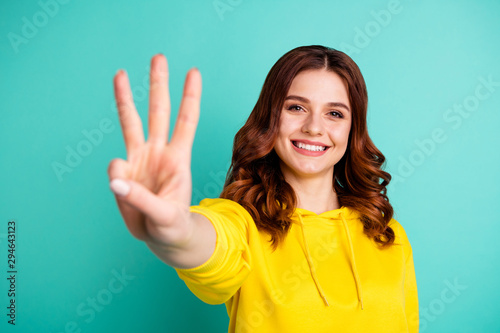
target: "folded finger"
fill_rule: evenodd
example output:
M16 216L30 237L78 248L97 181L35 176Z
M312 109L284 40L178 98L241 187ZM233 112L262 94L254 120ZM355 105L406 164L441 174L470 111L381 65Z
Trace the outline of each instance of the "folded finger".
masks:
M138 239L145 240L146 236L146 231L144 223L144 215L134 207L122 199L122 196L115 192L117 189L115 184L115 189L111 188L114 193L118 207L128 229L131 234ZM114 179L128 179L130 176L130 168L127 161L118 158L111 161L108 167L108 174L110 182L110 188ZM118 186L118 191L125 189Z
M120 200L134 208L150 218L155 224L157 226L167 227L171 219L173 210L170 202L163 200L140 183L130 180L116 178L110 181L110 187ZM131 228L144 239L146 230L144 224L140 226L129 226L129 230Z

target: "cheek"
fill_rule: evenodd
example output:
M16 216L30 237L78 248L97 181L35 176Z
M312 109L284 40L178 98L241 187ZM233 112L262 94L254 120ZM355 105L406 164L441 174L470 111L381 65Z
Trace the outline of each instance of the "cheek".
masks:
M330 132L330 137L331 137L333 141L337 143L337 145L342 145L347 144L349 138L350 128L343 128L339 129L333 130Z
M281 138L285 136L286 136L286 128L284 126L280 126L278 133L279 138Z
M282 138L284 137L287 138L294 133L299 132L300 132L301 128L301 121L300 117L292 117L285 115L281 117L278 135Z
M277 147L282 148L284 147L284 143L287 141L287 137L286 133L281 130L278 132L278 136L275 145Z
M278 155L281 155L283 151L285 151L288 140L289 135L288 134L284 128L280 127L276 141L274 147L275 150Z

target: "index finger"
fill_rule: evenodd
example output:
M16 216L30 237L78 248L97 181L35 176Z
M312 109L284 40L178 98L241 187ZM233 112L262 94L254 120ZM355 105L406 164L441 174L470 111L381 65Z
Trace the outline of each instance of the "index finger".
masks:
M141 119L135 107L129 82L126 72L120 69L114 77L114 89L116 102L125 143L128 158L144 144L144 136Z

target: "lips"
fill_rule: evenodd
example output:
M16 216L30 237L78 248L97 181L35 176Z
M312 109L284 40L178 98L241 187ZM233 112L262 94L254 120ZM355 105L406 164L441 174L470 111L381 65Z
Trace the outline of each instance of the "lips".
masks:
M316 142L307 140L292 140L291 142L294 150L303 155L310 156L314 157L323 155L330 147L320 142Z
M306 140L302 140L298 141L299 140L295 141L292 141L292 144L297 148L313 152L320 152L325 151L330 147L319 142L315 142Z

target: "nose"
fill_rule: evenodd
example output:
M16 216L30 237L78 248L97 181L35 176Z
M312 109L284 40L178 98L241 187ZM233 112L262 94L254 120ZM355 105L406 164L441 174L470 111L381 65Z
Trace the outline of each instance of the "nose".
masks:
M318 114L313 113L309 113L304 121L304 123L302 127L302 132L306 133L313 136L319 136L323 135L324 131L323 122L320 115Z

